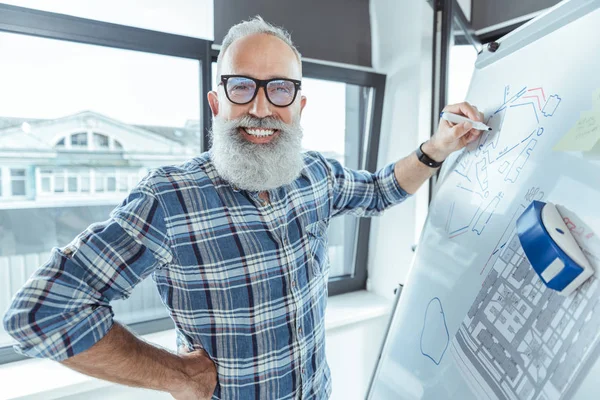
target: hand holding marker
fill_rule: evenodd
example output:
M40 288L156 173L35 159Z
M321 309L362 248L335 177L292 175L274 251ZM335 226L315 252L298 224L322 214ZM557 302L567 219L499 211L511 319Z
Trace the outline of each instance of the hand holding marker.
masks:
M484 124L484 123L472 120L463 116L447 112L442 112L440 116L443 119L452 123L458 124L468 122L471 124L473 129L484 131L490 131L493 129Z

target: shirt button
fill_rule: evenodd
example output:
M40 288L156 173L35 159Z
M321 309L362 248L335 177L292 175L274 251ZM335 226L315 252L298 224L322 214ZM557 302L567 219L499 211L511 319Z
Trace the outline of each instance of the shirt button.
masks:
M303 367L301 371L302 375L305 375L306 373L305 369Z
M298 330L298 333L301 334L302 334L302 330L301 326Z
M294 280L291 282L291 286L295 288L296 286L296 281Z

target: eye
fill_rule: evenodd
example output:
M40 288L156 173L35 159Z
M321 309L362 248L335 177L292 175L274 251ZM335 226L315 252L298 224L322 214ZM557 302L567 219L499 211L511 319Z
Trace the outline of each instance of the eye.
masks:
M292 94L293 92L293 86L286 82L274 82L269 85L269 91L272 93L277 93Z
M250 90L250 86L248 85L242 84L238 84L231 87L232 90Z

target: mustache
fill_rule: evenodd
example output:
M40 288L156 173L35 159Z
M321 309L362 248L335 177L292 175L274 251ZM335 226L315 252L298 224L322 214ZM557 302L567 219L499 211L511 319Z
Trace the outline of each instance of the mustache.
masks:
M235 119L224 121L224 128L229 131L235 130L242 127L247 128L257 128L278 130L285 131L290 129L291 125L284 122L274 117L269 117L259 118L248 115Z

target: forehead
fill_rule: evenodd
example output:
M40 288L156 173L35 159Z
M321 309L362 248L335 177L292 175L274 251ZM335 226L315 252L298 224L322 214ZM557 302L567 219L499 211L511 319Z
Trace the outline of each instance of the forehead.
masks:
M232 74L246 75L261 79L267 79L275 77L283 77L295 79L301 79L301 72L298 59L290 46L282 40L272 35L264 34L255 34L234 41L226 50L222 60L221 71L221 75Z

